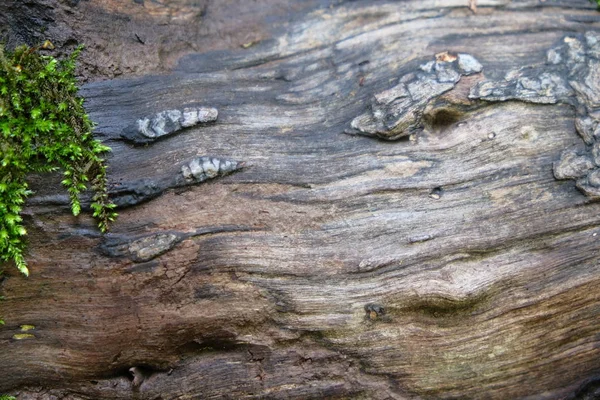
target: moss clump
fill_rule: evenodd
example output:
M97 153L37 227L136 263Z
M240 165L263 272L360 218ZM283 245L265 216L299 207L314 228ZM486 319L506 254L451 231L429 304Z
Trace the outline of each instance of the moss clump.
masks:
M0 178L0 260L13 262L22 273L29 275L24 256L26 232L20 214L25 200L31 193L25 179L30 172L47 172L62 170L64 177L62 183L69 193L73 215L78 215L81 210L79 195L90 187L94 193L91 206L100 230L107 231L109 222L116 217L115 206L108 198L105 160L100 156L111 149L93 138L93 125L83 108L83 99L77 96L78 90L74 73L76 59L82 48L73 52L69 58L59 61L53 57L40 54L39 48L19 47L10 53L0 46L0 167L2 171ZM51 47L48 41L45 47Z

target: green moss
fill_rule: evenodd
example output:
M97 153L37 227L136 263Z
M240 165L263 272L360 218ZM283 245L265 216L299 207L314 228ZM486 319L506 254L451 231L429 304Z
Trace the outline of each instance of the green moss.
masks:
M26 231L22 223L21 210L26 198L31 194L26 180L27 174L62 170L64 177L63 183L70 197L72 213L78 215L81 209L79 198L81 192L91 188L94 193L91 206L101 232L107 231L109 222L116 217L114 206L108 198L105 160L100 156L111 149L93 138L93 125L83 108L83 99L77 96L78 90L74 73L76 59L82 48L78 48L68 59L58 60L53 57L41 55L38 48L29 48L24 46L9 52L0 47L0 167L3 173L0 179L0 260L13 261L22 274L29 275L24 255ZM44 48L52 48L48 41Z
M16 398L12 396L4 395L0 395L0 400L16 400Z

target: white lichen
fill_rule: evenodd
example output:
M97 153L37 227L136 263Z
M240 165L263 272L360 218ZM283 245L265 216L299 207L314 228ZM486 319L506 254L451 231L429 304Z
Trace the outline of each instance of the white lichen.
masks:
M124 138L138 144L148 143L156 140L162 137L173 134L183 129L202 123L215 122L218 116L218 112L216 108L195 107L193 108L184 108L183 110L173 109L162 111L154 115L138 119L134 124L124 129L121 135Z
M472 56L468 54L462 53L458 53L458 66L462 73L467 75L469 74L478 73L482 71L483 67L479 61Z
M435 61L430 61L420 66L417 71L403 75L396 86L374 95L369 111L354 118L351 122L351 127L358 132L391 140L410 135L414 132L422 128L422 116L428 102L455 87L461 76L481 72L482 66L473 56L466 54L455 55L451 53L445 52L436 55Z
M205 156L201 156L193 159L189 162L181 167L181 172L185 181L189 183L196 182L200 182L230 173L242 167L241 163L234 161Z

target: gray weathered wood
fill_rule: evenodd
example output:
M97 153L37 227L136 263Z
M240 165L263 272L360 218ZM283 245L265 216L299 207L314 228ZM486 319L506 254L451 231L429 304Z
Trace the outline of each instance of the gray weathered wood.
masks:
M186 55L172 73L90 83L81 88L99 137L114 149L109 158L113 194L123 208L109 235L100 236L88 216L72 217L58 184L37 177L36 192L27 209L31 277L27 280L9 269L1 288L5 299L0 308L7 325L0 328L0 391L21 393L21 398L118 399L198 398L539 399L582 398L600 387L600 241L600 202L578 190L574 180L557 180L554 175L561 160L571 169L558 177L578 179L593 168L595 137L583 140L575 128L576 118L598 118L598 105L575 95L576 87L536 105L513 90L508 98L487 98L477 88L515 84L504 75L522 66L535 68L534 80L546 71L566 78L567 68L548 60L548 50L600 34L600 16L587 1L479 0L474 14L467 0L396 2L333 2L296 12L288 24L276 25L271 38L245 49ZM376 139L351 126L354 119L371 111L374 98L443 53L472 55L484 71L464 77L427 101L407 135L394 141ZM219 116L215 123L190 127L146 146L133 146L120 135L139 118L189 106L217 108ZM211 180L182 185L182 168L198 156L245 163L226 177L210 166ZM593 45L583 49L593 89L599 85ZM593 160L584 170L565 151ZM22 325L35 325L30 337L16 341ZM572 82L585 82L583 73Z

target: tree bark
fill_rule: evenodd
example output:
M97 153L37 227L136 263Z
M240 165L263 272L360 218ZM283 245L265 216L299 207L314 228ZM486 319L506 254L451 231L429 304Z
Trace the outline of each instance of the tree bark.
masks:
M115 44L115 53L89 45L80 72L88 82L81 89L98 137L113 148L109 161L111 192L120 214L108 235L99 234L89 216L72 217L58 176L32 176L34 192L26 208L31 277L26 279L7 264L1 284L0 314L7 324L0 327L0 393L16 394L19 399L323 399L592 399L600 395L600 202L600 38L600 15L587 0L494 0L402 1L260 1L252 8L245 2L132 2L127 8L116 2L39 1L26 3L49 11L48 33L62 52L74 44L68 35ZM39 39L12 26L3 33L13 43ZM99 54L107 54L112 73L89 67ZM25 18L23 9L0 6L6 20ZM93 37L95 23L115 32L106 38ZM117 65L122 79L101 80L102 76L113 77ZM105 19L84 16L94 10Z

